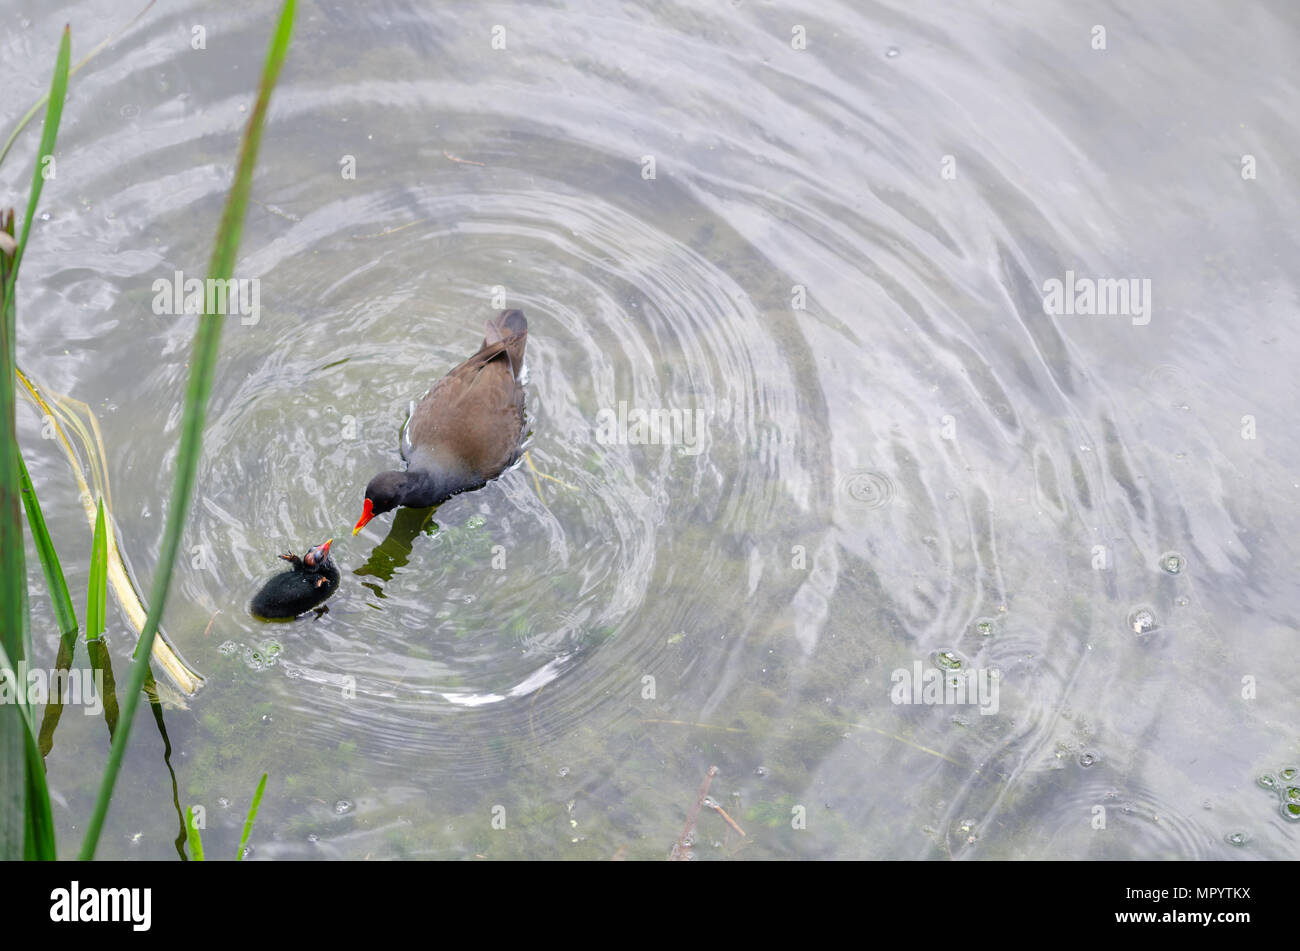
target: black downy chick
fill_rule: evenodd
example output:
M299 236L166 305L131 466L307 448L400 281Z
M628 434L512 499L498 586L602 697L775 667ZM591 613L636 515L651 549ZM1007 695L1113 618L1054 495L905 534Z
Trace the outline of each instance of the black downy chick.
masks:
M252 614L265 619L283 619L297 617L322 603L332 595L340 582L340 572L329 554L331 539L321 545L310 549L300 558L290 552L278 556L290 562L292 568L270 578L253 598L250 607Z

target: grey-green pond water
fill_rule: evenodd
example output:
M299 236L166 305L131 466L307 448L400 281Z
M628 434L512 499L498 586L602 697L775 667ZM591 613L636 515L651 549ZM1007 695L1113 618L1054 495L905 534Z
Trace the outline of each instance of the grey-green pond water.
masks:
M363 4L307 0L271 111L236 276L259 281L259 319L226 326L195 502L164 630L206 683L192 699L163 709L170 759L156 723L142 710L99 856L176 859L180 804L204 806L208 856L232 856L257 777L270 773L250 858L666 858L712 765L711 797L747 834L704 807L693 842L696 858L1295 858L1300 825L1285 818L1285 769L1300 763L1300 694L1296 689L1300 452L1296 358L1300 10L1281 3L628 3ZM155 280L202 275L277 6L162 2L76 76L19 291L19 363L43 383L90 403L103 426L119 539L143 591L153 576L166 509L193 318L153 313ZM351 538L368 477L394 464L406 404L473 349L502 301L528 313L529 452L542 479L525 466L419 520L385 515ZM7 129L47 85L60 26L72 23L75 60L134 14L133 4L7 1L0 18ZM282 552L333 538L344 580L324 616L268 626L245 607ZM103 719L65 710L48 763L61 854L75 855L108 742ZM84 604L90 537L65 460L26 403L19 432L77 603ZM1135 278L1108 315L1044 312L1053 284ZM677 410L683 423L654 444L600 428L620 408ZM58 634L33 554L30 575L36 653L52 665ZM30 129L0 173L5 204L23 200L38 138ZM969 676L997 703L926 703L925 678ZM134 639L110 600L110 650L121 678Z

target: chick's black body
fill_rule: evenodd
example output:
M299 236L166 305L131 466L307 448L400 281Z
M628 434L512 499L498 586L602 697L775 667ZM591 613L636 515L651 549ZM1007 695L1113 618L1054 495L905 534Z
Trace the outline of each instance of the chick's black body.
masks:
M300 558L290 552L279 556L291 563L290 569L272 577L254 596L250 608L254 615L268 619L293 618L310 610L328 599L337 588L340 580L340 572L328 553L332 540L309 550Z

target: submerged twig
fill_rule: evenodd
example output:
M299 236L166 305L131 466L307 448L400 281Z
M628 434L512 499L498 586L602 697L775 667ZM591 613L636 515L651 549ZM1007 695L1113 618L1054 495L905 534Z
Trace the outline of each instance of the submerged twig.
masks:
M541 493L540 482L538 479L538 472L531 459L529 452L525 449L524 457L532 474L536 492L541 502L545 507L545 501Z
M707 797L712 780L719 772L718 767L710 766L701 785L695 802L688 814L687 821L679 838L675 843L670 853L669 861L686 861L690 856L691 847L698 815Z
M538 477L543 478L556 483L571 491L579 491L578 487L570 484L561 479L542 472L536 468L532 461L529 453L526 449L525 454L525 459L533 475L539 496L540 496L540 484L536 482Z
M450 161L461 164L471 165L481 167L486 167L484 163L464 159L449 152L450 151L443 150L442 155Z
M848 725L856 728L869 730L878 734L895 740L927 754L932 755L959 766L966 765L938 751L913 742L895 734L864 724L853 723ZM979 770L977 766L974 771L978 774Z
M532 476L536 492L541 503L546 510L550 511L541 490L539 477L555 482L572 491L578 491L577 487L555 477L539 471L534 464L529 451L525 449L523 456Z
M747 835L744 831L727 813L720 804L710 798L705 800L704 804L716 811L736 832L742 836Z
M380 232L372 233L368 234L354 235L353 239L360 239L375 238L385 236L399 232L422 222L428 219L420 218L394 228L386 229Z
M301 218L285 211L276 206L264 202L250 196L250 201L258 205L269 212L273 214L295 223L301 223Z
M748 733L749 731L743 728L723 726L693 721L685 721L673 719L644 718L641 722L685 726L697 728L717 730L734 733Z

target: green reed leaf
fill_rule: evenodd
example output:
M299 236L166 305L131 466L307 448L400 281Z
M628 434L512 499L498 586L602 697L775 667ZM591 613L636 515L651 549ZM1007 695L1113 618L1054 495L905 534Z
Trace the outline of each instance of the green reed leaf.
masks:
M79 857L85 860L93 859L144 683L148 675L150 654L170 587L172 573L189 509L201 451L207 403L214 377L224 315L205 313L199 320L190 367L181 438L169 510L146 625L138 642L116 734ZM253 172L271 95L289 47L295 5L294 0L286 0L269 50L257 97L244 135L233 184L221 220L208 275L211 280L231 279L252 183Z

